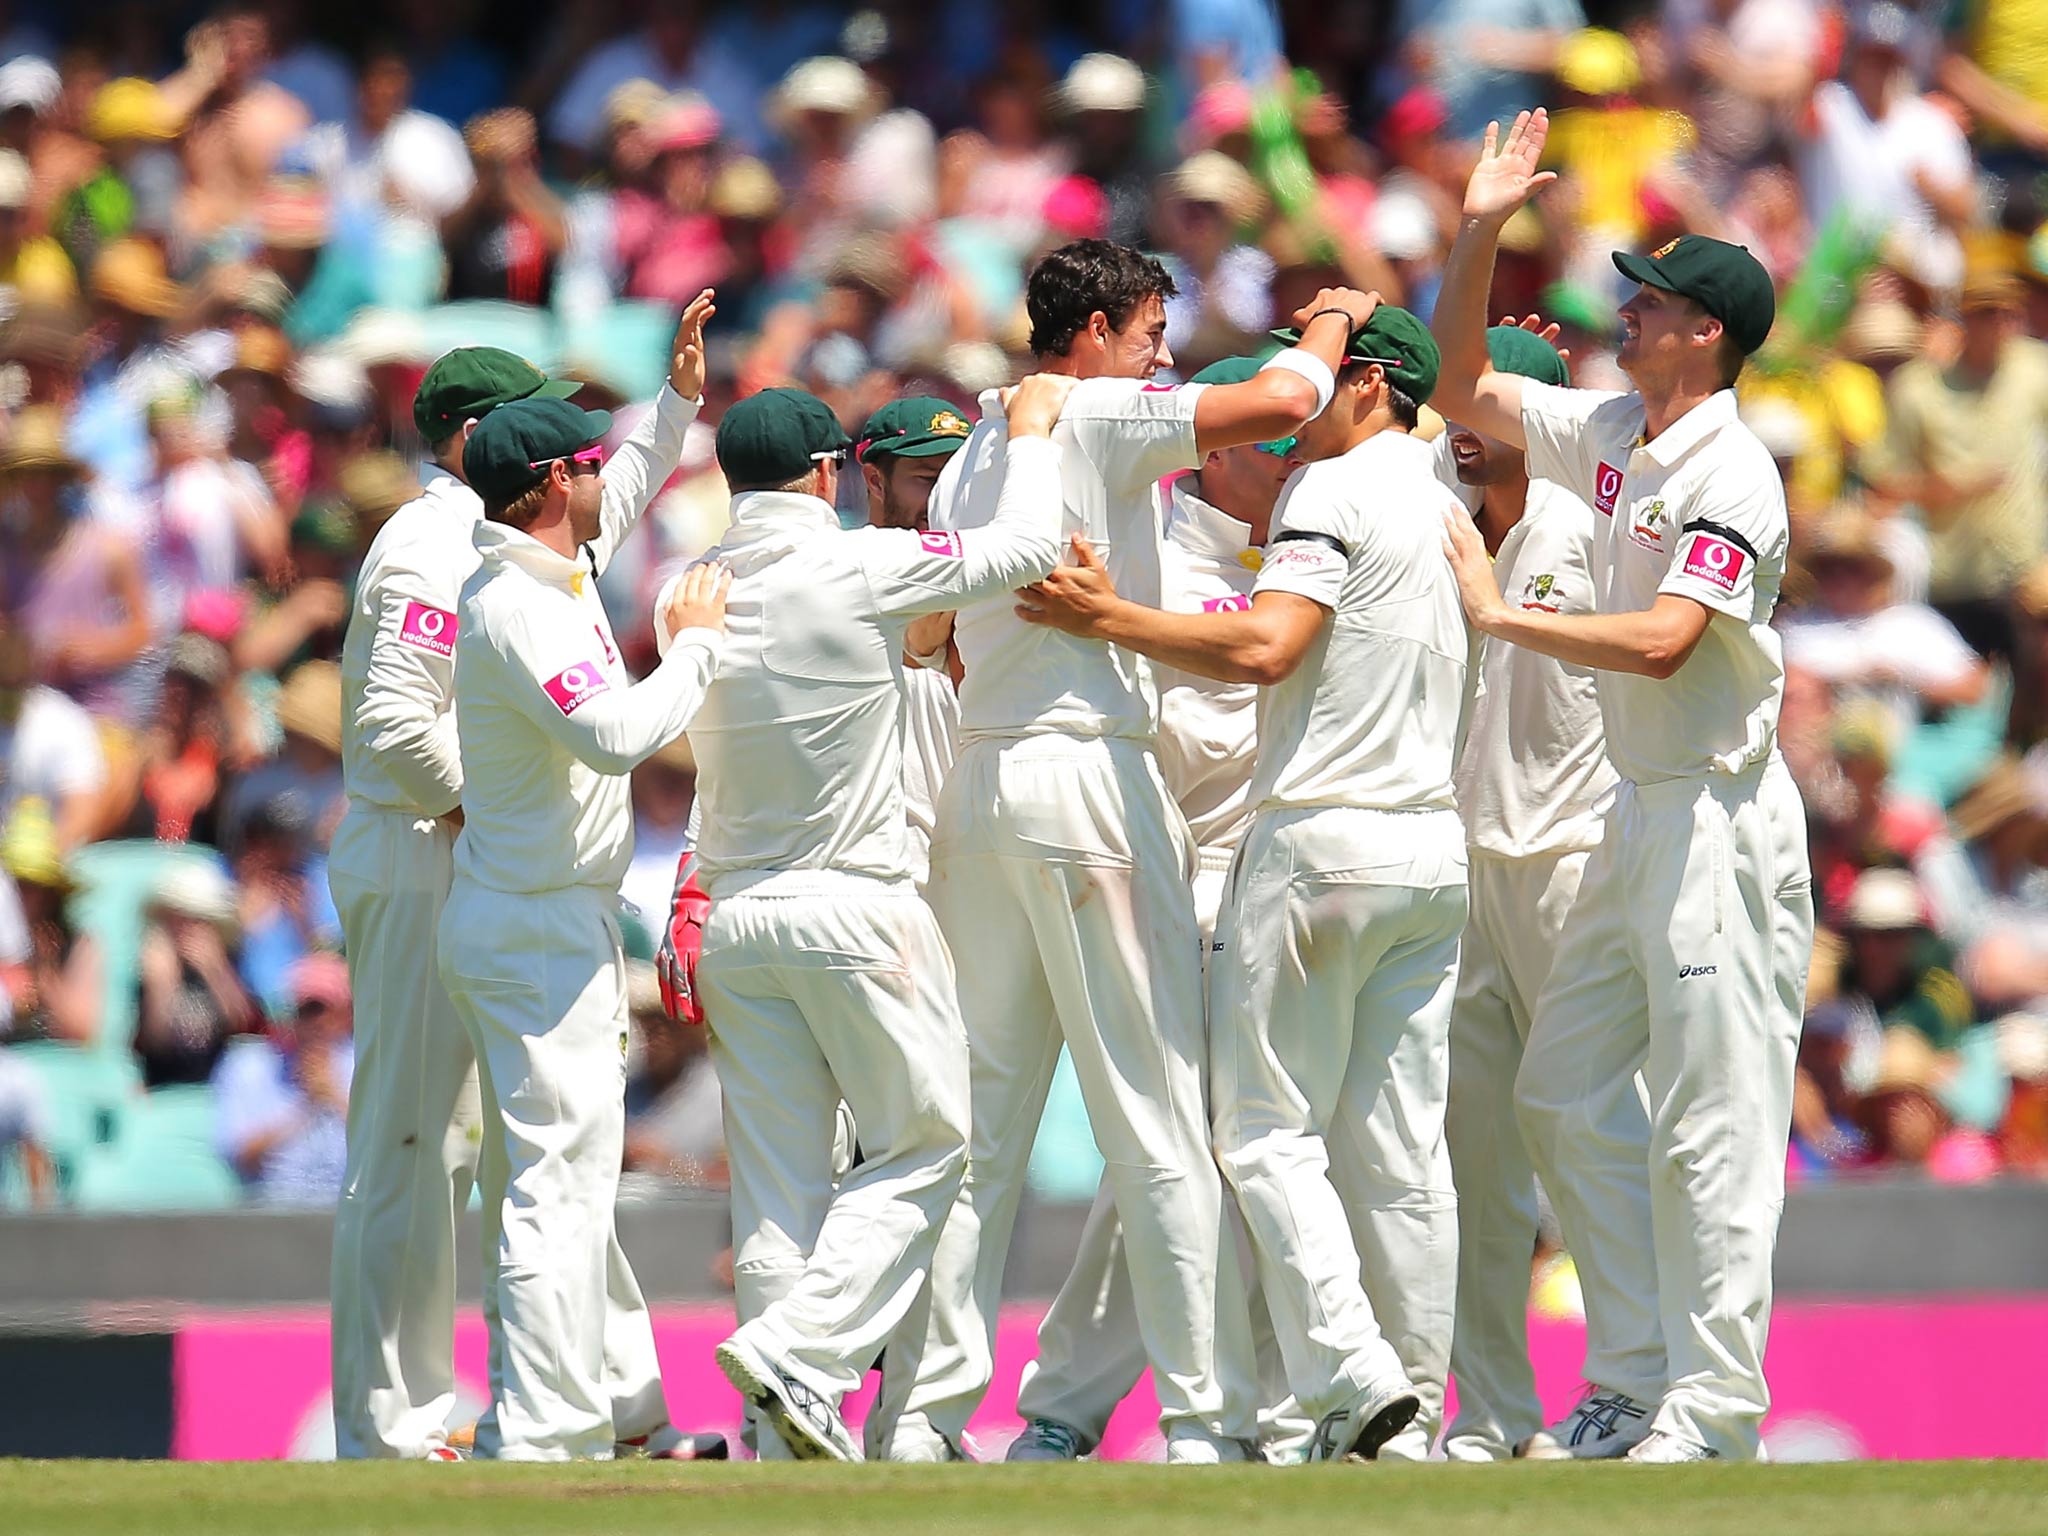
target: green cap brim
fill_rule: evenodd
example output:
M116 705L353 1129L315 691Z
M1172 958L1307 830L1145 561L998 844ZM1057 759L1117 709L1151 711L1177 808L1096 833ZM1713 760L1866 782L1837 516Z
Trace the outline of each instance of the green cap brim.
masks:
M947 436L927 439L901 446L893 440L885 439L874 441L867 449L863 459L870 460L879 457L919 458L950 454L964 446L967 438Z
M1613 263L1622 274L1639 283L1657 288L1665 292L1680 293L1679 289L1660 270L1649 258L1632 252L1616 251L1612 253Z
M578 393L583 386L581 382L573 379L560 379L550 378L541 383L528 398L556 398L567 399Z

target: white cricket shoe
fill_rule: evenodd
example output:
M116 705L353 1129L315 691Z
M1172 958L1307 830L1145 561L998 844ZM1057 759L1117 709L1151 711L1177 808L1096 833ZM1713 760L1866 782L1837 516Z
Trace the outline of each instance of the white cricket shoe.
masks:
M1632 1464L1668 1465L1719 1459L1720 1453L1704 1445L1661 1430L1652 1430L1632 1449L1626 1453L1625 1460Z
M420 1459L430 1462L461 1462L469 1459L462 1451L446 1444L440 1444L429 1447L422 1455Z
M1376 1388L1369 1389L1345 1407L1322 1417L1306 1458L1311 1461L1375 1460L1381 1447L1407 1427L1421 1411L1420 1398L1407 1382L1397 1377Z
M714 1357L724 1375L780 1436L797 1459L860 1462L864 1457L836 1407L773 1361L740 1332L718 1346Z
M1095 1449L1094 1442L1073 1427L1048 1418L1034 1417L1028 1421L1024 1429L1008 1448L1005 1457L1006 1462L1019 1463L1076 1461L1090 1454Z
M1626 1455L1649 1434L1655 1405L1620 1393L1595 1387L1591 1389L1565 1419L1533 1435L1515 1447L1516 1456L1532 1460L1613 1459Z
M1166 1448L1166 1465L1207 1466L1262 1461L1255 1447L1248 1442L1237 1440L1218 1440L1200 1432L1168 1437Z

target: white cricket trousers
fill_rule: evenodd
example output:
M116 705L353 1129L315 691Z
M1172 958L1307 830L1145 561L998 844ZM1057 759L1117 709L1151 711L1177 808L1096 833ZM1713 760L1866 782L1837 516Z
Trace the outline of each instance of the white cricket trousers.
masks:
M477 1052L486 1141L503 1151L503 1188L485 1184L487 1242L495 1230L497 1317L491 1319L491 1404L477 1428L478 1455L508 1460L607 1459L617 1440L645 1434L667 1422L647 1305L615 1233L615 1201L623 1150L625 1053L628 1025L624 958L611 893L583 887L512 896L457 878L439 928L441 976Z
M331 1278L331 1351L336 1450L338 1458L417 1458L444 1442L456 1390L452 1361L457 1223L477 1178L481 1136L474 1052L440 979L434 937L452 876L453 832L445 823L352 800L332 840L328 882L342 925L354 1004L355 1067L348 1109L347 1163L335 1220Z
M1397 812L1326 807L1257 813L1245 836L1209 966L1216 1152L1241 1204L1291 1386L1303 1409L1317 1419L1403 1376L1424 1404L1416 1423L1382 1449L1383 1458L1422 1459L1433 1442L1442 1414L1456 1280L1456 1203L1443 1131L1450 1016L1466 910L1464 831L1455 811Z
M1045 1418L1072 1427L1099 1445L1113 1411L1135 1386L1146 1365L1111 1182L1105 1176L1085 1221L1072 1268L1039 1327L1037 1357L1024 1366L1018 1398L1019 1414L1026 1419ZM1255 1389L1259 1445L1268 1456L1284 1459L1305 1448L1316 1427L1298 1408L1287 1389L1285 1370L1234 1201L1224 1204L1226 1240L1236 1247L1245 1277L1251 1336L1258 1377ZM1235 854L1234 848L1199 848L1191 892L1205 956L1213 936ZM1218 1371L1229 1365L1219 1354Z
M1450 1368L1458 1390L1459 1410L1444 1439L1450 1460L1507 1460L1517 1444L1545 1426L1528 1349L1528 1297L1539 1222L1534 1170L1515 1116L1514 1087L1536 1002L1549 975L1562 926L1578 894L1588 855L1582 850L1520 858L1499 857L1474 848L1468 874L1469 906L1451 1027L1446 1131L1458 1199L1458 1278Z
M1777 757L1744 773L1619 786L1536 1011L1515 1091L1521 1125L1579 1269L1589 1326L1585 1379L1647 1401L1661 1400L1654 1427L1734 1458L1755 1458L1769 1397L1763 1372L1793 1083L1813 925L1804 811L1789 771ZM1634 1084L1639 1069L1648 1091L1647 1116Z
M884 1445L901 1418L913 1435L928 1427L956 1443L990 1382L1001 1283L1028 1159L1063 1038L1069 1051L1121 1220L1138 1324L1168 1435L1247 1441L1257 1432L1249 1333L1234 1252L1219 1244L1222 1192L1207 1133L1200 943L1190 894L1193 843L1146 744L1134 740L1043 736L967 743L947 778L938 810L929 898L960 965L960 1004L969 1044L972 1115L968 1174L939 1242L923 1357L913 1383L884 1376Z
M723 1100L734 1219L734 1267L744 1334L784 1369L835 1403L859 1384L879 1350L925 1292L941 1225L960 1187L967 1158L968 1078L966 1040L954 998L953 964L930 910L912 888L841 876L845 889L823 894L721 894L712 907L698 971ZM857 1125L863 1157L833 1189L842 1098Z

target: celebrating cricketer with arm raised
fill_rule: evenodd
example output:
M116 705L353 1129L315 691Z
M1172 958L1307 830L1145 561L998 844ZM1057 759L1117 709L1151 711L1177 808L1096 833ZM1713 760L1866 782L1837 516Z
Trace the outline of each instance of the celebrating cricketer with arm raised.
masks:
M1619 364L1635 389L1618 395L1557 387L1490 367L1485 340L1488 289L1501 226L1552 177L1538 170L1548 122L1541 110L1488 132L1434 314L1445 365L1439 408L1469 428L1526 448L1529 473L1571 489L1592 506L1595 614L1550 613L1504 601L1479 532L1461 510L1445 537L1472 622L1489 636L1595 670L1609 754L1620 780L1532 1021L1515 1091L1521 1124L1578 1266L1586 1301L1588 1398L1549 1436L1569 1454L1661 1462L1755 1457L1769 1398L1763 1372L1793 1079L1813 921L1803 808L1776 741L1783 678L1779 637L1769 627L1785 571L1789 532L1783 485L1768 451L1738 420L1732 383L1770 329L1775 303L1769 275L1744 248L1692 234L1645 254L1615 253L1616 267L1640 287L1623 305Z
M1213 1144L1245 1217L1293 1395L1317 1423L1310 1459L1426 1457L1443 1407L1456 1272L1457 1218L1443 1127L1450 1011L1466 907L1464 842L1451 777L1467 692L1468 632L1438 532L1452 499L1433 473L1430 446L1410 435L1437 379L1437 347L1412 313L1379 305L1350 329L1331 403L1301 430L1296 451L1309 461L1284 490L1249 608L1188 615L1161 612L1064 568L1022 596L1021 616L1124 644L1180 670L1262 684L1250 823L1236 857L1208 966Z
M1122 1220L1136 1306L1172 1462L1245 1460L1256 1429L1256 1393L1238 1269L1219 1241L1221 1188L1206 1128L1199 944L1190 891L1193 845L1152 754L1158 707L1147 664L1130 650L1022 625L1006 596L959 612L962 748L940 797L929 898L949 941L975 959L959 977L973 1088L973 1143L966 1180L941 1236L920 1368L885 1372L878 1443L895 1459L950 1457L991 1380L998 1294L1029 1152L1064 1037ZM1329 396L1349 312L1370 310L1367 295L1327 289L1302 316L1306 338L1244 383L1161 387L1147 381L1172 359L1163 337L1172 279L1156 261L1104 240L1079 240L1046 255L1027 279L1032 349L1041 368L1081 378L1061 420L1063 530L1097 540L1118 580L1156 600L1160 582L1159 477L1200 463L1207 451L1291 434ZM984 397L984 419L941 477L930 514L934 532L964 533L987 524L1003 485L1003 425Z
M356 1070L350 1097L347 1168L337 1209L332 1271L332 1344L337 1454L343 1457L450 1456L446 1422L454 1400L455 1221L479 1175L480 1138L474 1054L439 977L434 937L450 883L464 787L453 692L459 594L478 561L471 535L483 516L483 502L463 477L462 454L472 431L493 409L515 400L569 396L577 385L548 379L525 360L495 347L466 347L447 352L428 369L415 396L414 421L430 452L423 493L389 518L365 557L343 652L343 771L350 804L336 835L328 874L345 936L355 1001ZM605 526L629 526L676 465L698 387L686 371L712 301L708 291L688 306L677 328L675 372L619 453L605 484ZM614 1385L627 1438L661 1454L692 1455L698 1445L668 1428L652 1351L632 1341L646 1320L636 1289L624 1284L612 1307Z
M454 684L466 819L438 938L440 972L478 1056L485 1136L504 1152L504 1188L486 1190L486 1233L496 1231L497 1311L491 1323L492 1404L476 1429L478 1453L508 1459L608 1458L642 1435L656 1452L671 1438L644 1300L616 1238L612 1210L623 1140L625 977L615 905L632 844L627 772L681 733L717 663L723 592L709 579L677 597L690 637L641 683L631 683L596 592L595 576L658 484L644 440L613 459L629 497L615 502L601 445L610 417L553 398L501 405L471 433L462 464L485 509L474 536L481 564L463 588ZM680 336L671 420L687 424L702 384L702 326L708 299Z

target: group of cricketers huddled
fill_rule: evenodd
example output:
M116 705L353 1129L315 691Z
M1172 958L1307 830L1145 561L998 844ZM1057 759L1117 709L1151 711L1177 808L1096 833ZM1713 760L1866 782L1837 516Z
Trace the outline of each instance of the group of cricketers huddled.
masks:
M716 1350L761 1458L969 1460L1027 1160L1063 1047L1106 1168L1077 1256L1023 1376L1013 1462L1082 1458L1148 1366L1169 1463L1621 1457L1650 1464L1759 1456L1772 1267L1812 920L1803 810L1776 741L1783 666L1770 621L1787 564L1787 506L1771 453L1738 421L1731 385L1773 321L1772 282L1745 249L1695 235L1614 262L1639 288L1621 308L1627 394L1578 390L1540 321L1486 325L1499 231L1545 183L1542 111L1488 134L1431 324L1350 288L1319 292L1265 360L1231 358L1164 386L1166 270L1134 249L1083 239L1046 255L1027 280L1034 373L965 414L932 397L893 401L853 439L815 396L770 388L727 409L715 432L731 525L655 602L659 666L633 681L597 594L597 577L676 463L703 393L708 291L683 313L668 386L609 458L610 420L510 353L463 347L432 365L414 407L433 465L369 551L344 649L346 813L331 858L356 1000L357 1067L334 1255L334 1407L340 1455L450 1459L456 1218L476 1190L484 1215L490 1397L472 1452L506 1460L724 1456L724 1441L671 1425L645 1302L615 1231L628 1011L617 893L633 847L626 774L686 731L699 768L693 833L659 963L667 1007L706 1028L724 1102L738 1327ZM1584 1286L1587 1394L1546 1426L1528 1358L1526 1306L1541 1177ZM840 1406L873 1368L882 1386L857 1439ZM871 526L841 528L841 476L864 478Z

